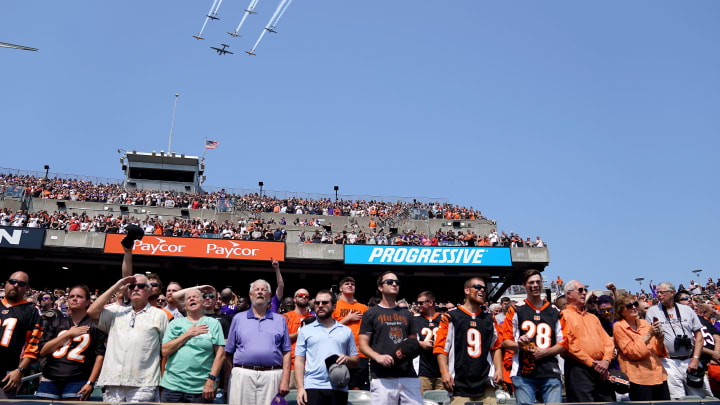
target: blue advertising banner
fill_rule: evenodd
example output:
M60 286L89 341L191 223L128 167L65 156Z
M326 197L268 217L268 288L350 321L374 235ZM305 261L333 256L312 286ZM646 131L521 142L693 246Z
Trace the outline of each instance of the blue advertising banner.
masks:
M41 249L44 239L45 229L33 228L26 228L10 227L0 226L0 247L6 247L32 249Z
M480 247L431 247L409 246L385 246L363 245L345 245L345 264L392 265L413 265L446 266L512 266L510 248Z

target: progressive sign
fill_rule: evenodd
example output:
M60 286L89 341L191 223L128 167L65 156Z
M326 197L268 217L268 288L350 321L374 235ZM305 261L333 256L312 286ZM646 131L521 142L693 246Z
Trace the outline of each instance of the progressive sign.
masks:
M379 265L409 265L442 266L512 266L510 248L447 247L393 246L345 245L345 264Z
M2 226L0 229L0 247L4 247L30 249L41 249L44 240L45 230L38 228L28 228L8 227Z
M133 247L133 254L172 257L192 257L218 259L249 260L271 260L284 261L284 243L278 242L266 242L218 239L163 237L146 235L142 240L136 240ZM122 234L106 234L104 253L124 253L120 241L126 236Z

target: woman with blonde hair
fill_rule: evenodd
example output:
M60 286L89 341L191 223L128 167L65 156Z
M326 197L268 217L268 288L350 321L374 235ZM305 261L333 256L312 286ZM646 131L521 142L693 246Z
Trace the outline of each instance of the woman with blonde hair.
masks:
M615 317L617 321L613 327L613 335L618 353L618 359L621 371L625 373L630 381L630 401L639 401L670 400L670 396L667 381L667 374L662 364L661 357L667 357L668 351L664 345L663 334L658 320L651 324L638 316L639 303L635 298L627 294L622 294L615 300Z

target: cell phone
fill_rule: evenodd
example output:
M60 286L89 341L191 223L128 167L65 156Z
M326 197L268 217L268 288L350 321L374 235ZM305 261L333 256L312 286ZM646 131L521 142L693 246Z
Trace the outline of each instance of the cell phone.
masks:
M331 289L331 292L337 295L339 292L337 285L332 285L330 291Z
M653 318L653 323L657 322L660 320L656 317Z

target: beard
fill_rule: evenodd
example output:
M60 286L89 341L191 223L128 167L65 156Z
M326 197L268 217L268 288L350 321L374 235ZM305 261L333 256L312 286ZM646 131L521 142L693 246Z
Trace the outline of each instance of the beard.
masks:
M321 312L316 312L316 316L318 320L325 320L331 317L332 316L332 312L330 311L325 311L324 314L320 313Z
M17 300L19 296L17 290L7 290L6 295L6 299L15 300Z
M307 308L309 306L309 302L308 301L302 302L303 301L299 301L295 302L295 305L301 308Z

